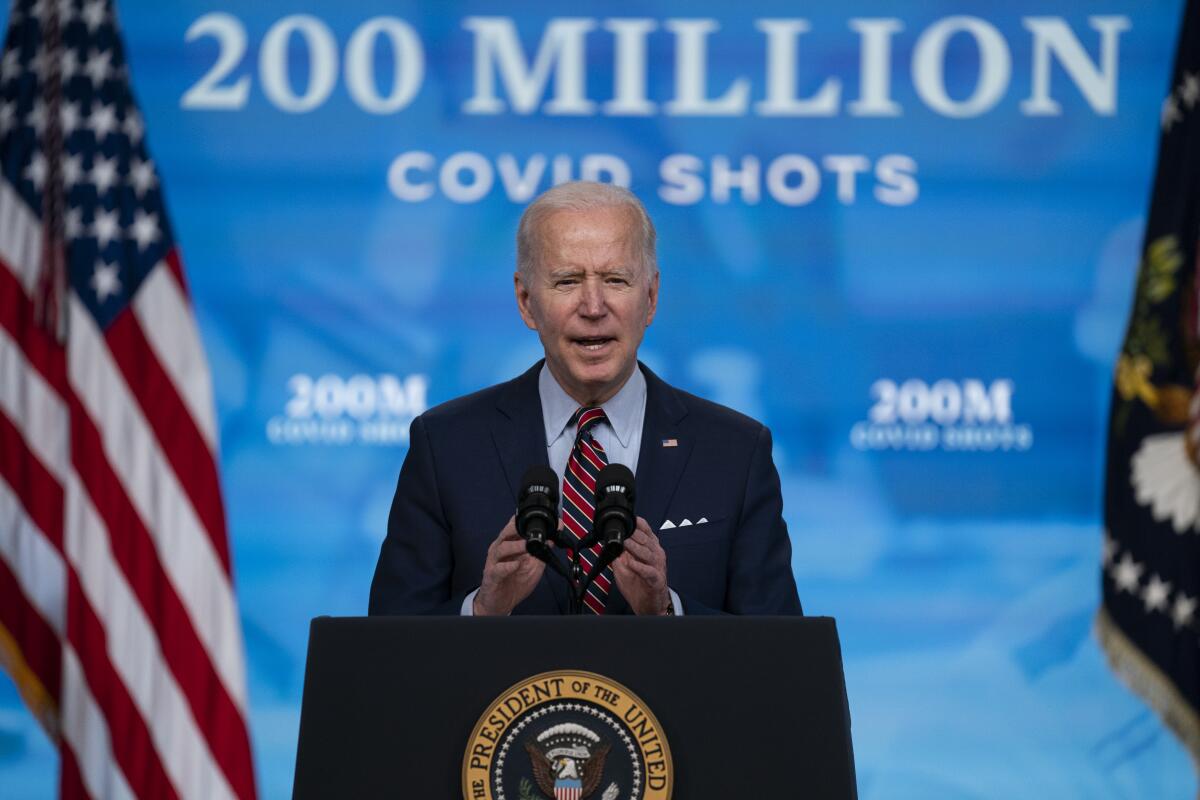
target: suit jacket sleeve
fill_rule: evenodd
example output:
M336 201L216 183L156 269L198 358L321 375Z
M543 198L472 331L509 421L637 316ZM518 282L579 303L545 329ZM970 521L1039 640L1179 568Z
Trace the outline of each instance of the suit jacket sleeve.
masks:
M690 615L726 613L748 615L801 615L802 610L791 566L791 547L786 525L782 515L782 500L780 479L772 458L772 440L769 430L764 425L759 431L746 475L741 508L732 538L724 609L714 609L685 596L681 596L685 613Z
M389 517L387 534L382 546L370 592L369 615L459 614L467 591L452 597L451 581L454 564L450 533L440 496L433 451L424 419L419 416L411 424L409 449L402 467Z

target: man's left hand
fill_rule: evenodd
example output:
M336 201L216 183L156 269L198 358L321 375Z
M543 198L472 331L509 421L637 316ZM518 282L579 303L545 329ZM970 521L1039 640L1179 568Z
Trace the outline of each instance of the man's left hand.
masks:
M617 586L637 615L663 615L671 601L667 583L667 569L665 552L645 519L637 516L635 532L624 542L624 551L612 564Z

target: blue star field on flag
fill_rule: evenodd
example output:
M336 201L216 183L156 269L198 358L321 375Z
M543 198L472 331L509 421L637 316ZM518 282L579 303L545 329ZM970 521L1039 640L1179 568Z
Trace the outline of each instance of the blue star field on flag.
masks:
M5 176L36 215L42 218L51 156L46 145L55 126L61 132L63 197L62 228L69 284L104 329L131 300L143 280L174 246L155 164L147 153L143 121L134 101L127 65L110 3L105 0L55 0L60 36L58 63L61 91L54 97L46 91L53 67L45 33L52 4L47 0L19 0L14 4L0 69L0 156ZM50 116L57 105L57 124Z

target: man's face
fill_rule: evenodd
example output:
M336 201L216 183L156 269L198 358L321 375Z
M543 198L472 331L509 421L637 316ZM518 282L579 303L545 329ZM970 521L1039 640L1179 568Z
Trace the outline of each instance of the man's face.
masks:
M527 287L518 273L515 277L516 296L523 321L539 334L550 370L564 390L581 404L600 404L612 398L632 373L643 334L656 312L659 279L641 264L640 241L636 215L631 209L617 207L582 211L558 210L542 220L540 256Z

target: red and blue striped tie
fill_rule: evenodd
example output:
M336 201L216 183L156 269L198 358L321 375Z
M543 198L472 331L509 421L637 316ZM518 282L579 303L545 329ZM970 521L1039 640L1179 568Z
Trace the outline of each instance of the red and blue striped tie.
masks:
M607 418L601 407L582 407L572 417L577 433L564 475L563 488L562 518L564 526L577 541L586 537L592 530L594 513L596 480L601 469L609 463L603 448L590 432L593 427ZM602 572L589 587L583 599L588 609L596 614L603 614L607 598L614 579L611 566ZM580 553L586 572L590 571L602 548L597 544Z

